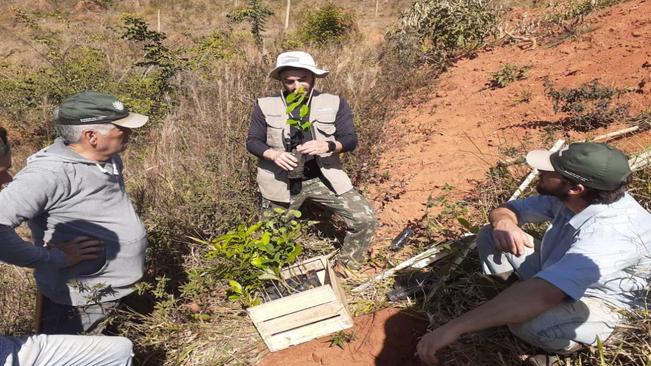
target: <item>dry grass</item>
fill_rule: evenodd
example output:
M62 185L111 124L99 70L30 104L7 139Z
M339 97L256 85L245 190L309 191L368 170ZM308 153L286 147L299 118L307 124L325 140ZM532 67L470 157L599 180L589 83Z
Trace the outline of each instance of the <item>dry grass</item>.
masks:
M35 285L31 270L1 263L0 266L0 288L2 288L2 292L0 296L0 334L23 335L33 332L33 323L35 300L36 293L35 289Z

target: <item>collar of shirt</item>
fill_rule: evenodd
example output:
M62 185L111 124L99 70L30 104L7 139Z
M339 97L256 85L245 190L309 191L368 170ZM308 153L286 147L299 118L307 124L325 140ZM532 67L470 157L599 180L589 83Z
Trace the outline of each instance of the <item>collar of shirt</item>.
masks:
M598 214L608 207L607 205L601 204L592 204L580 212L574 215L568 222L574 229L579 229L586 222L591 218Z

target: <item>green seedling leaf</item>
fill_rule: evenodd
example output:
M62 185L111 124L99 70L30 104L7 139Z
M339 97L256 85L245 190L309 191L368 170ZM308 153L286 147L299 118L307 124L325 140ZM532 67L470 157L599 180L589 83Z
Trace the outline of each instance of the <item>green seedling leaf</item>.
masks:
M303 215L302 214L300 211L296 210L290 210L289 214L295 217L295 218L299 218Z
M300 100L298 101L293 103L287 106L286 111L288 114L292 112L298 107L299 107L302 101Z
M457 217L457 221L467 230L471 233L478 233L479 231L479 227L471 224L471 223L464 218L462 217Z
M299 125L300 122L298 120L292 119L288 119L287 122L288 125L292 126Z
M298 245L295 245L292 250L287 256L287 261L288 263L292 263L295 262L298 257L302 252L302 246Z
M265 232L264 232L261 239L261 243L264 245L268 245L270 242L271 237L271 233L267 231Z
M243 293L243 289L241 284L238 282L234 280L229 280L229 285L233 292L234 292L241 295Z
M293 92L288 95L287 94L286 101L288 103L293 103L296 99L299 96L294 92Z
M262 226L262 223L259 222L249 227L245 233L245 236L249 236L253 234L256 231Z
M279 281L281 280L279 276L271 269L269 268L265 268L264 271L265 272L261 274L257 277L261 280L274 280Z
M274 212L280 214L282 214L286 212L287 211L283 208L281 208L277 207L273 209Z
M312 122L306 122L302 123L300 127L301 127L302 130L307 130L312 126Z
M309 112L309 106L306 104L300 108L299 114L301 118L308 116Z
M237 294L232 295L228 296L228 300L231 301L237 301L241 299L241 295Z
M261 257L255 257L251 260L251 264L256 267L259 268L264 268L264 259Z

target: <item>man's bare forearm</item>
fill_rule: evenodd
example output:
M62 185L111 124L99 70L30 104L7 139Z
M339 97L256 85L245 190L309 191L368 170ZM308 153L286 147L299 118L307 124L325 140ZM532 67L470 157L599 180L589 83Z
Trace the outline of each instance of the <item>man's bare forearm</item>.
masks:
M494 227L500 222L505 220L517 225L518 221L516 213L510 209L505 207L498 207L490 212L489 216L489 220L490 224Z
M459 335L492 327L524 322L533 318L559 304L565 298L565 294L558 288L544 280L537 278L533 278L526 281L518 283L508 288L497 296L479 307L466 313L444 325L444 326Z

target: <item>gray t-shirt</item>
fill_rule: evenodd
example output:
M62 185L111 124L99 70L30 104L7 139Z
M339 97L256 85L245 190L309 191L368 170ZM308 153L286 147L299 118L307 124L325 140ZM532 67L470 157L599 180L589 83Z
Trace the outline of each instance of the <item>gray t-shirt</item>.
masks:
M541 270L534 276L545 280L560 289L572 299L577 300L584 296L596 297L618 307L628 308L640 306L641 295L647 287L651 268L651 215L627 193L623 198L611 204L594 204L575 215L557 198L550 196L535 196L521 200L509 202L507 205L516 212L520 223L536 223L551 222L543 238L540 249Z

